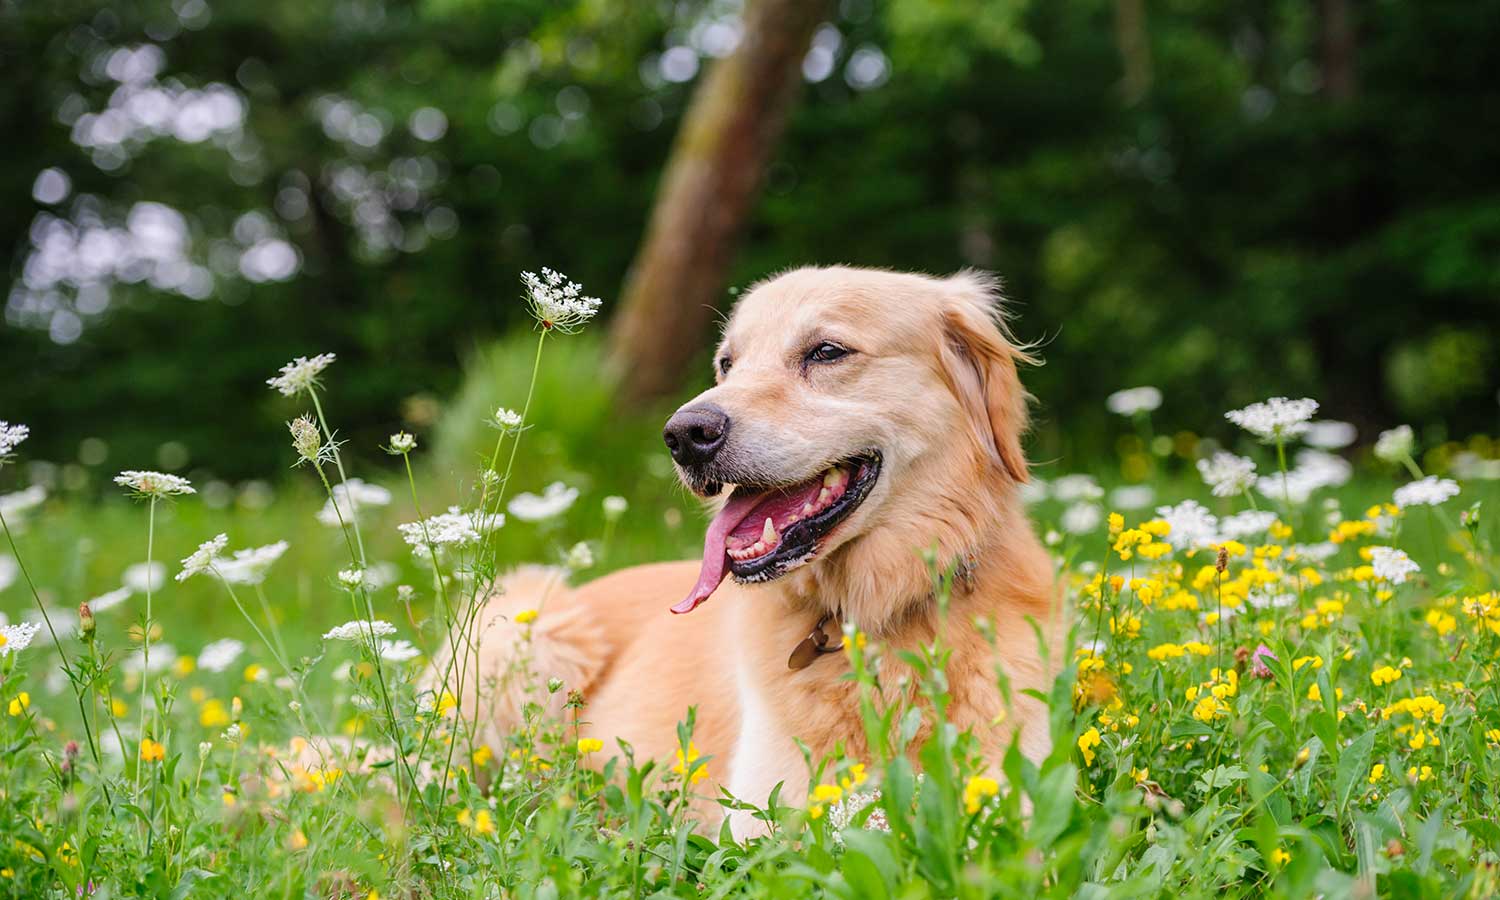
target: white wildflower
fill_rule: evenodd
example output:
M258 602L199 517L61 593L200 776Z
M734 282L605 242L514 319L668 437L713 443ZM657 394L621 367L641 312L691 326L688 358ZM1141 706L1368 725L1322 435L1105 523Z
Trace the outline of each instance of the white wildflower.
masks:
M289 545L284 540L265 546L235 551L231 559L217 561L216 570L223 580L232 584L255 585L264 581L269 569L286 551Z
M363 508L389 505L392 498L391 491L377 485L369 484L358 478L351 478L346 481L333 486L331 499L327 500L317 515L318 521L330 527L338 527L342 524L348 524Z
M628 509L629 504L625 497L612 495L605 497L602 501L602 507L605 518L609 521L618 520Z
M166 582L167 570L164 563L157 561L149 563L138 563L128 566L124 571L122 577L123 584L138 593L153 592L162 588Z
M1139 485L1124 485L1116 488L1110 493L1109 504L1112 509L1119 510L1135 510L1149 507L1155 500L1155 490L1151 485L1141 484Z
M22 424L12 424L0 419L0 459L9 456L19 444L26 440L29 435L29 427Z
M1457 482L1432 476L1429 476L1402 486L1395 491L1393 499L1396 505L1403 509L1419 505L1438 506L1460 493L1460 488Z
M1114 392L1106 399L1106 405L1109 411L1116 414L1129 417L1140 413L1153 411L1160 407L1163 397L1159 389L1152 386L1141 386Z
M506 407L498 407L489 423L494 427L504 432L511 432L520 428L523 420L519 413Z
M1296 544L1287 548L1288 557L1294 559L1303 559L1314 562L1323 562L1335 555L1339 551L1339 546L1329 541L1310 544Z
M1103 520L1103 512L1097 504L1081 501L1069 505L1060 516L1059 525L1066 532L1070 534L1083 534L1095 531Z
M1320 420L1309 423L1308 431L1303 435L1303 442L1312 447L1327 450L1341 449L1354 443L1358 433L1356 427L1351 423L1334 420Z
M1235 424L1267 442L1278 442L1299 436L1308 430L1308 422L1318 409L1317 401L1306 398L1294 400L1282 397L1273 397L1263 402L1255 403L1241 409L1228 412L1224 416Z
M409 453L417 447L415 436L403 431L390 435L388 449L393 454L400 455Z
M1092 476L1081 474L1074 474L1060 477L1051 483L1052 496L1061 503L1069 503L1085 500L1098 500L1104 496L1104 490Z
M1277 518L1275 512L1248 510L1219 520L1219 529L1224 538L1236 540L1263 535L1268 531Z
M227 534L222 533L199 545L197 550L182 560L182 569L175 577L178 582L183 582L195 575L211 570L219 561L219 557L227 546L228 539Z
M1297 595L1289 592L1270 594L1258 592L1252 592L1246 599L1247 604L1256 609L1277 609L1289 607L1297 603Z
M379 656L383 659L394 662L406 662L421 655L421 650L408 640L398 640L396 641L381 641L379 648Z
M280 368L278 375L267 380L267 384L285 396L290 397L309 390L319 385L319 376L337 357L332 353L325 353L312 357L299 357Z
M122 670L128 674L153 674L166 669L176 661L178 655L172 644L163 642L151 644L149 650L149 668L147 664L145 647L124 658L121 664Z
M1376 457L1386 462L1399 463L1410 457L1415 446L1414 430L1408 425L1401 425L1395 428L1382 432L1376 441L1373 451Z
M245 649L244 643L231 637L211 642L203 647L197 659L198 668L208 671L218 673L227 670L239 657Z
M856 791L830 806L827 812L830 830L837 844L844 844L842 832L850 826L858 814L879 802L882 796L879 789L871 791ZM869 813L864 824L865 830L889 832L890 828L884 809L877 806Z
M521 277L527 293L527 300L533 315L544 329L570 333L584 325L596 315L601 305L600 299L583 295L581 286L571 281L565 275L544 267L539 275L529 272L523 272Z
M1420 568L1404 551L1386 546L1372 546L1368 548L1373 569L1376 577L1394 584L1404 583L1409 575L1419 572Z
M1049 483L1043 479L1036 477L1031 477L1025 482L1019 485L1019 496L1023 504L1029 506L1039 503L1047 499L1049 495Z
M1256 464L1253 460L1220 450L1211 459L1198 459L1196 466L1205 483L1211 488L1214 496L1221 497L1235 496L1242 493L1255 483Z
M579 493L578 489L569 487L561 482L554 482L546 488L541 496L530 493L522 493L513 498L507 507L511 515L520 520L528 522L535 522L553 518L562 514L574 503Z
M131 587L126 585L92 598L88 603L91 611L96 614L116 607L124 603L135 593Z
M461 511L460 507L451 506L446 513L433 516L423 521L398 524L398 529L408 544L415 548L425 547L429 542L434 546L469 546L478 543L483 535L504 526L504 517L501 513L483 516L477 512L469 513Z
M242 736L242 729L240 723L232 723L221 735L222 739L231 745L238 744Z
M368 589L372 591L380 589L394 582L400 576L400 570L394 563L387 561L376 561L365 571L365 583Z
M47 494L46 488L40 484L35 484L20 491L0 495L0 514L4 515L7 520L13 520L17 516L38 507L45 501Z
M29 646L41 627L40 623L28 622L11 625L0 625L0 658L24 650Z
M1171 526L1165 540L1177 550L1191 550L1209 547L1222 541L1218 528L1218 519L1205 508L1194 500L1186 500L1174 506L1157 507L1156 515Z
M594 558L590 547L587 542L578 542L570 548L566 555L564 562L565 566L574 571L580 571L592 567L594 563Z
M19 574L19 565L14 558L7 555L0 555L0 592L5 590L15 583Z
M188 480L175 475L152 471L125 470L113 479L114 483L126 488L134 495L141 498L160 498L197 493Z
M330 630L323 635L323 640L355 641L370 638L391 636L397 634L397 628L392 624L383 620L352 620Z
M366 585L366 574L365 570L356 567L339 571L337 577L340 584L348 590L357 590Z
M1473 451L1463 450L1454 454L1450 460L1450 470L1457 478L1465 480L1500 480L1500 459L1487 459ZM3 505L3 498L0 498L0 505Z
M1343 458L1321 451L1308 449L1297 453L1295 467L1287 472L1284 479L1280 472L1258 478L1256 488L1269 499L1280 500L1290 497L1292 504L1299 505L1306 502L1315 491L1325 488L1340 486L1348 482L1352 474L1352 466Z

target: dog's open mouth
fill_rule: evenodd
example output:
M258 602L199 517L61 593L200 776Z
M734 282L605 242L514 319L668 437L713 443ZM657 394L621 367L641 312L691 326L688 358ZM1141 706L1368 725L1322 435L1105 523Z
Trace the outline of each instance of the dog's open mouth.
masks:
M708 527L699 579L687 597L671 609L675 613L687 613L707 599L729 573L746 582L769 581L782 575L818 552L821 542L865 500L879 475L881 458L878 451L871 451L836 464L807 481L788 486L766 487L740 485Z

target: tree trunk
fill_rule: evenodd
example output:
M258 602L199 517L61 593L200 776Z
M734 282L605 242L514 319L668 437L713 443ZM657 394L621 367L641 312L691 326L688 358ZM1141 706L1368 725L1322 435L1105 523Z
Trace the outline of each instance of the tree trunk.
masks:
M1152 63L1146 23L1146 13L1143 0L1116 0L1115 11L1115 27L1117 47L1121 57L1124 75L1122 84L1124 97L1128 105L1133 105L1144 99L1150 87L1152 76Z
M705 345L740 235L801 84L801 64L815 29L832 12L830 0L748 0L744 13L742 41L734 52L713 66L697 88L684 117L663 176L645 238L625 282L610 337L610 364L619 379L619 401L633 407L679 390L687 366Z
M1350 0L1320 0L1320 20L1323 91L1330 100L1340 103L1353 99L1357 90L1356 67L1357 40Z

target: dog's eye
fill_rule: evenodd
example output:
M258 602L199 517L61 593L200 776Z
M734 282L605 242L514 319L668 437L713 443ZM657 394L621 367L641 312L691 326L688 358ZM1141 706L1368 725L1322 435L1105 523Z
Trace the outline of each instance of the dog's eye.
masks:
M830 362L835 361L848 355L850 351L846 348L834 343L825 341L817 345L807 352L805 362Z
M718 359L717 367L721 375L727 375L731 368L733 363L732 358L725 356Z

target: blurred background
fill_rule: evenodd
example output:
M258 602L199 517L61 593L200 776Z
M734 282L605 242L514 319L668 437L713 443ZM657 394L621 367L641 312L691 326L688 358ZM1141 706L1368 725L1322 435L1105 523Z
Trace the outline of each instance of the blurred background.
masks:
M1106 410L1106 395L1134 384L1161 388L1156 456L1194 457L1199 437L1231 439L1222 411L1274 394L1319 398L1325 415L1356 426L1353 455L1396 422L1415 424L1436 472L1458 448L1493 459L1500 363L1500 92L1492 64L1500 38L1500 2L1026 0L341 0L0 2L0 244L8 258L0 343L0 415L32 426L30 480L96 493L119 468L160 468L239 488L249 479L279 481L291 459L282 423L298 410L263 384L290 357L332 351L330 414L365 465L393 466L376 448L397 427L416 431L441 473L471 465L493 405L519 406L534 340L517 276L545 265L564 271L606 302L600 322L548 348L533 451L537 467L629 488L635 472L670 481L654 437L667 408L708 384L714 317L745 286L788 265L844 262L942 273L973 265L1005 277L1021 338L1038 342L1047 365L1026 375L1039 403L1032 452L1042 471L1142 465L1143 436Z

